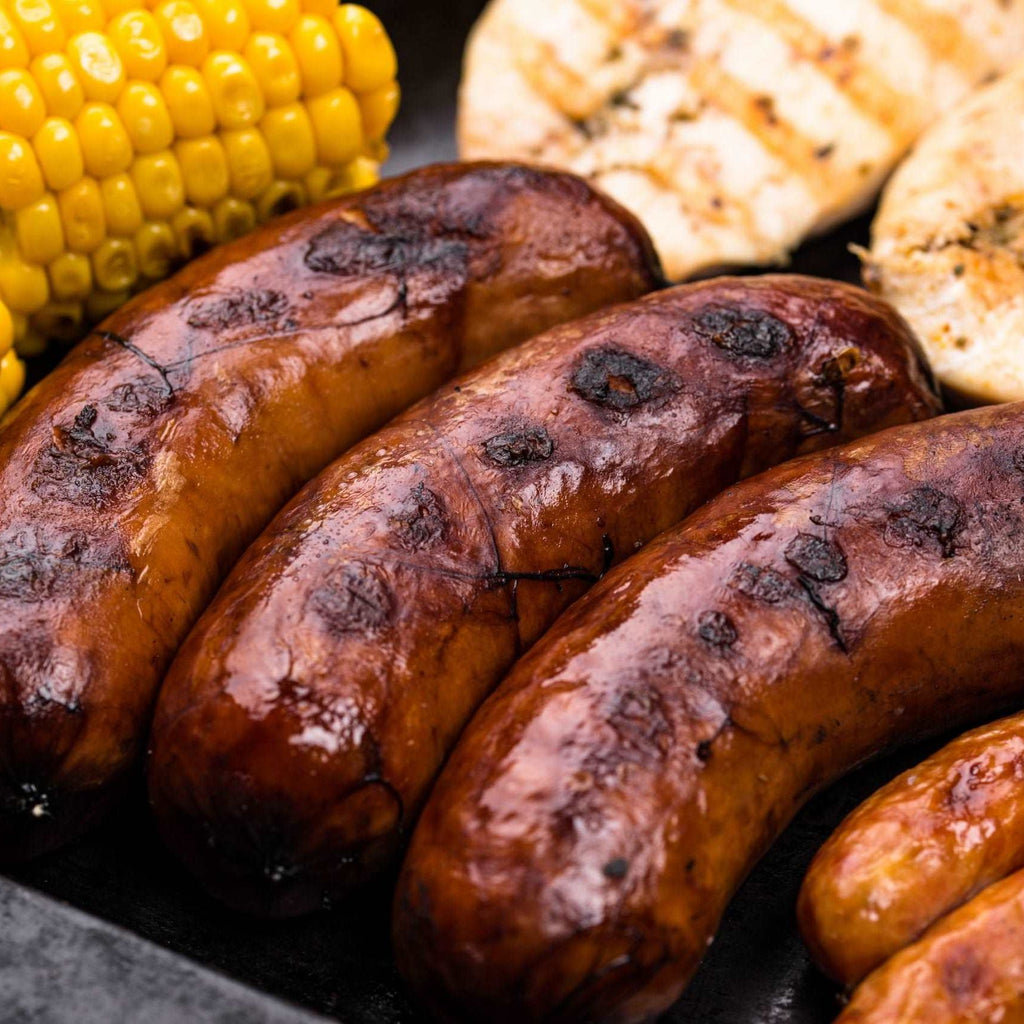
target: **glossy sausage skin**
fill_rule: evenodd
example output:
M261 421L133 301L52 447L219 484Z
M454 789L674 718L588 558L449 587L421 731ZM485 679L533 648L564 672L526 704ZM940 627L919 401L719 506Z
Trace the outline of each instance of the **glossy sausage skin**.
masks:
M1024 871L995 884L929 929L917 943L902 951L866 979L835 1024L1024 1024Z
M154 727L149 777L153 804L166 839L221 898L252 912L283 915L311 910L366 879L402 842L440 765L472 712L522 652L604 571L736 479L794 454L936 412L936 403L911 335L888 308L849 286L796 277L717 281L675 289L549 332L426 400L328 469L291 504L243 559L184 647L163 688Z
M858 982L873 969L919 937L935 921L986 887L1024 866L1024 716L1017 715L970 732L881 789L842 823L812 862L799 896L798 913L802 934L820 967L848 987Z
M236 557L287 499L332 458L459 370L552 324L648 291L659 281L650 243L637 222L575 178L522 168L483 165L432 168L276 222L242 241L218 249L110 318L15 408L0 436L0 859L20 859L62 842L96 817L142 746L158 682L180 642Z
M1024 692L1024 405L985 409L893 429L836 450L799 459L732 488L609 575L574 607L522 661L468 726L423 812L399 882L393 931L400 965L422 997L441 1014L470 1019L635 1021L656 1015L675 1001L700 960L736 887L806 798L854 765L894 744L988 712Z

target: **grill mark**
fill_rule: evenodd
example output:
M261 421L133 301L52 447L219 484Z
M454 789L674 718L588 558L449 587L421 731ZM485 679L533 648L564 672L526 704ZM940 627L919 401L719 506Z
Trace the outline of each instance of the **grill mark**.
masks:
M876 0L880 9L914 36L928 52L938 59L952 64L971 78L975 78L992 66L993 62L978 43L965 33L957 20L953 16L936 11L922 0Z

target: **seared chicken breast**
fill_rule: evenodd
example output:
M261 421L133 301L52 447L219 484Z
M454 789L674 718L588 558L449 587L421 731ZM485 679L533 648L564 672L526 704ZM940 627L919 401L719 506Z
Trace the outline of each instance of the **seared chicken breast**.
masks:
M570 169L589 177L642 218L655 237L670 276L677 279L726 266L780 262L805 237L859 212L871 202L890 169L924 128L988 76L1009 66L1024 46L1024 0L493 0L474 32L468 49L460 105L459 143L464 158L524 159Z
M943 384L973 402L996 402L1024 400L1024 64L973 96L930 129L887 186L873 230L873 245L866 275L869 284L898 308L917 331Z

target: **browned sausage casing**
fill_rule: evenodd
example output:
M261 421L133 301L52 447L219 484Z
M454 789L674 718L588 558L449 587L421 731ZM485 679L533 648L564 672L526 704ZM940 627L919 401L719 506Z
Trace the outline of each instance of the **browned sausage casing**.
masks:
M400 843L449 749L474 709L526 647L615 560L627 555L737 478L787 457L896 422L933 415L937 405L908 330L889 308L850 286L793 277L718 281L677 289L551 331L431 397L330 467L296 499L243 558L181 652L162 691L153 733L150 781L153 806L168 841L222 899L253 912L282 915L313 909L367 877Z
M292 493L336 455L462 368L562 320L647 292L659 279L652 248L638 223L577 179L523 168L482 165L431 169L276 222L240 242L218 249L116 314L17 406L0 435L0 859L21 858L62 841L93 818L142 745L158 681L181 640L236 557Z
M1024 866L1024 715L1017 715L970 732L878 791L843 822L813 860L802 888L797 909L802 933L819 966L845 985L852 985L896 952L913 942L928 926L991 883Z
M394 932L400 964L423 998L442 1013L478 1020L638 1020L658 1014L675 1000L699 962L736 887L807 797L856 763L896 743L989 711L1024 693L1024 405L974 411L891 430L827 453L805 457L733 488L604 579L525 657L467 728L423 812L398 886Z

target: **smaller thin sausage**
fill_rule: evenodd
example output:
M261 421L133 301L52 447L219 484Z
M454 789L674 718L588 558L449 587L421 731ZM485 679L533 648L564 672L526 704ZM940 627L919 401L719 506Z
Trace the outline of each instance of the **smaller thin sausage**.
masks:
M1018 714L964 735L878 791L842 823L813 860L798 898L798 916L803 937L821 969L848 987L857 983L881 963L917 939L931 924L988 886L1024 865L1024 717Z
M1024 1020L1024 872L1019 872L994 885L934 926L920 941L897 955L861 985L835 1024L1021 1024Z

